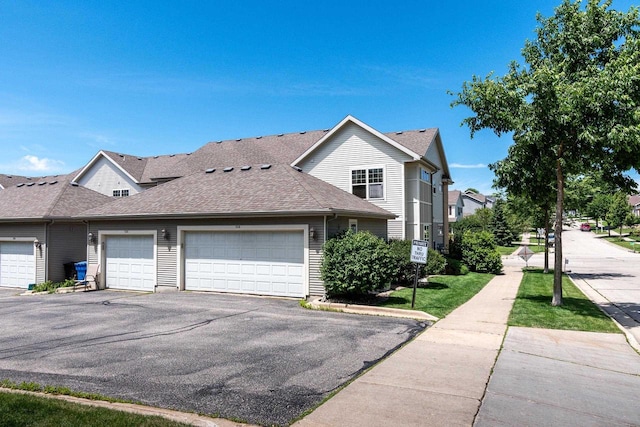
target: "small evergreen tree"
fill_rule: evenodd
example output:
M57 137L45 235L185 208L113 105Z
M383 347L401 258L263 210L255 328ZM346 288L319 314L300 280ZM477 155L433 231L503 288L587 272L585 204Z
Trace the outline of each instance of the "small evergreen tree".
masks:
M504 209L505 205L502 199L498 199L493 207L493 214L490 227L492 232L493 232L496 244L502 246L511 246L514 239L514 234L508 224Z

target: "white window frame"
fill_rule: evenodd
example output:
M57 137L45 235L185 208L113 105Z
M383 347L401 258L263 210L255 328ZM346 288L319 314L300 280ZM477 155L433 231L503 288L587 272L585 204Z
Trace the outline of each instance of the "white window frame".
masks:
M117 198L124 197L128 197L130 194L130 189L126 188L122 189L113 189L112 192L112 197L119 197Z
M349 173L349 188L351 193L354 194L353 189L354 184L353 181L353 172L359 170L365 170L365 183L364 183L366 191L364 200L386 200L387 179L386 172L386 166L378 164L376 165L365 165L361 166L351 167ZM369 183L369 172L374 169L382 169L382 197L370 197L370 185L378 183Z

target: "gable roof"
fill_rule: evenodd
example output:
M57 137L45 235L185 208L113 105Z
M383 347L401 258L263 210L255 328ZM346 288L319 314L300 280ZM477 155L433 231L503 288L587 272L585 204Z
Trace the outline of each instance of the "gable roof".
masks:
M209 173L199 171L145 191L84 212L77 216L83 218L193 217L277 216L282 215L318 215L345 214L390 219L396 216L387 211L321 180L283 164L268 167L254 164L249 169L237 167L228 172L224 172L224 166Z
M109 151L105 150L100 150L80 171L77 175L73 177L73 181L79 181L84 174L88 171L102 158L106 159L137 184L141 184L153 182L155 176L158 175L158 171L168 171L176 164L188 156L190 154L176 154L157 156L143 157ZM169 177L182 176L169 174Z
M381 133L355 118L349 115L331 129L298 132L292 133L210 142L180 161L163 169L158 168L155 174L148 175L150 179L155 180L189 175L196 171L202 171L214 164L256 164L263 163L296 165L313 151L346 125L352 123L366 130L416 160L424 160L430 163L425 157L428 149L434 143L438 144L445 179L449 178L449 171L437 128L385 133Z
M301 162L326 141L328 140L341 129L348 124L353 124L360 127L370 133L386 142L416 160L421 159L426 153L428 146L424 147L420 144L416 138L404 138L406 141L406 145L401 143L394 138L389 137L390 134L384 134L369 126L363 122L350 115L348 115L328 132L312 146L298 156L291 164L295 165ZM404 132L400 132L396 135L402 135Z
M640 204L640 194L635 194L637 195L633 195L629 196L628 201L628 202L631 206L635 207Z
M474 200L479 203L483 204L486 203L486 198L484 195L470 191L465 191L461 196L466 197Z
M27 180L0 191L0 221L10 221L32 219L46 219L67 218L91 207L103 204L111 199L111 198L77 185L71 185L71 178L73 174L61 176L47 177Z
M458 199L462 198L461 197L461 191L457 190L452 190L448 192L448 203L449 205L453 205L457 204ZM464 200L463 203L464 205Z

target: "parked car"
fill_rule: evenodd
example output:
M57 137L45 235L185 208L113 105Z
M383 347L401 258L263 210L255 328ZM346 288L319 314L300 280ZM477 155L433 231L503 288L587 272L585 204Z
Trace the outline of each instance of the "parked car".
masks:
M588 223L582 223L580 227L580 230L583 231L591 231L591 225Z
M548 238L548 243L549 247L554 247L555 241L555 234L553 233L549 233Z

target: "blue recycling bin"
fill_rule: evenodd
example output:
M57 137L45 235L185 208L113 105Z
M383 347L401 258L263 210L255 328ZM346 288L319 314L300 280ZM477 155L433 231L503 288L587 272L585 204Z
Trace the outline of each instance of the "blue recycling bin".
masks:
M86 261L82 261L80 262L76 262L75 265L76 272L76 276L78 280L84 280L86 275L87 269L87 263Z

